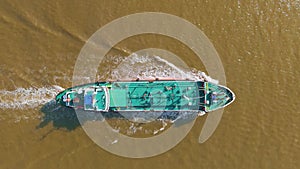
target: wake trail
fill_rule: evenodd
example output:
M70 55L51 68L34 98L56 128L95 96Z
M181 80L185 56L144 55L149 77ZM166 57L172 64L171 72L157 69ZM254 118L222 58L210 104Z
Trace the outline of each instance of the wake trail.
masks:
M124 79L134 79L138 78L142 79L146 79L150 77L153 78L174 78L194 80L201 81L206 81L218 84L218 81L214 79L207 75L203 72L195 69L187 70L180 69L179 67L168 61L158 56L150 57L152 56L140 56L136 54L132 54L131 56L123 59L116 69L112 70L111 79L115 80Z
M206 81L214 83L218 83L218 81L213 79L205 74L205 73L195 69L186 70L181 69L172 63L158 56L150 57L152 56L140 56L136 54L131 55L133 56L122 59L120 57L120 62L115 69L111 70L110 79L116 80L123 79L134 79L138 78L142 79L146 79L150 77L157 78L161 77L186 79L193 80ZM15 90L11 91L7 90L0 90L0 110L7 109L31 109L36 108L49 102L54 99L58 92L64 90L62 87L55 85L51 86L35 88L35 87L24 88L20 87Z
M16 88L18 89L12 91L4 90L0 90L0 109L31 109L47 103L54 99L54 98L59 91L63 90L63 88L59 86L53 85L54 86L36 88L32 87L26 88Z

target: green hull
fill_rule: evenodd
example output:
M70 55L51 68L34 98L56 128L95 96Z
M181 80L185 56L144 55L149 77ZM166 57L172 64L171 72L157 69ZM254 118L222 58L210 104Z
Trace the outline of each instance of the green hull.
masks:
M64 106L91 111L128 111L132 112L139 111L190 111L209 112L226 106L234 100L234 94L226 87L208 82L183 80L158 80L154 81L126 81L104 82L97 82L69 88L60 93L56 97L56 102Z

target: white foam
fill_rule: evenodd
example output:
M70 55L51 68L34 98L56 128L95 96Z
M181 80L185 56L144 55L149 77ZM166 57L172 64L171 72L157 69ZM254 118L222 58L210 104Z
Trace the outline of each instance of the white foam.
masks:
M218 81L213 79L202 72L195 69L189 70L191 71L182 70L178 67L172 63L158 56L140 56L136 54L133 54L129 57L125 57L118 56L119 65L115 69L111 70L112 72L109 78L113 80L124 79L134 79L138 78L142 79L146 79L150 77L157 78L163 77L174 78L189 79L193 80L208 81L214 83L218 83ZM0 109L22 109L35 108L41 105L45 104L53 99L58 92L63 90L61 86L54 85L54 86L35 88L36 87L24 88L20 87L15 90L11 91L5 90L0 90ZM66 80L65 76L63 79Z
M18 89L12 91L4 90L0 90L0 109L25 109L34 108L47 103L48 102L54 99L55 95L60 91L64 89L63 88L59 86L49 86L51 87L46 87L36 88L32 87L28 88L16 88Z
M142 79L153 78L162 78L164 77L173 78L188 79L193 80L206 81L218 84L218 81L205 74L204 72L194 69L188 71L182 70L178 67L172 63L158 56L150 57L152 56L140 56L136 54L133 54L129 57L124 58L118 66L113 70L110 78L113 80L124 79L134 79L138 78Z

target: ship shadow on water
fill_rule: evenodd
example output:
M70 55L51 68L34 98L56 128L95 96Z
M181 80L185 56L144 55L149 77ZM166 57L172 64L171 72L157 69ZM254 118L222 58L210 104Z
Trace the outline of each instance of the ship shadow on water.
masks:
M53 127L56 129L66 129L70 131L75 129L81 125L78 119L78 115L80 117L81 121L82 122L100 120L98 121L103 121L104 119L102 118L109 119L115 118L118 119L125 119L121 114L117 113L107 112L108 113L92 112L85 112L83 111L81 112L77 110L77 115L75 110L74 109L58 105L54 100L53 100L42 106L43 107L39 110L41 111L43 115L41 123L36 127L38 128L42 128L46 126L50 123L52 123Z
M42 128L52 123L54 129L49 132L51 132L56 129L64 129L68 131L72 131L81 125L78 119L78 116L83 124L88 121L102 121L105 119L120 119L129 120L119 113L115 112L97 112L75 111L74 109L62 106L56 104L55 99L43 105L40 110L42 113L42 119L39 125L36 127L37 129ZM169 120L174 122L174 126L177 127L193 121L197 117L197 113L191 113L183 115L177 112L163 112L156 120ZM143 118L149 118L146 114Z
M43 116L42 115L42 120L38 126L36 127L38 128L42 128L46 126L50 123L52 123L54 128L57 129L63 128L69 130L73 130L79 126L80 126L80 124L76 115L76 111L70 108L64 107L57 105L55 101L53 100L42 106L43 107L39 110L42 112Z

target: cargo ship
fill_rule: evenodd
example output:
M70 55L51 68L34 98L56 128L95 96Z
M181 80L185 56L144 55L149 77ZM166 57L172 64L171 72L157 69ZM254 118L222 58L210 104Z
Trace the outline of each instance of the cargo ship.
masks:
M199 111L199 113L204 114L225 107L234 101L235 97L234 93L227 87L210 82L203 81L172 79L160 79L156 78L155 80L142 80L138 79L127 81L118 81L98 82L81 85L69 88L59 93L56 97L56 102L60 105L76 109L79 109L87 111L112 112L156 112L169 111L176 112Z

